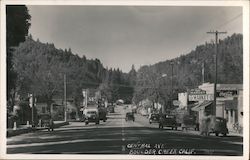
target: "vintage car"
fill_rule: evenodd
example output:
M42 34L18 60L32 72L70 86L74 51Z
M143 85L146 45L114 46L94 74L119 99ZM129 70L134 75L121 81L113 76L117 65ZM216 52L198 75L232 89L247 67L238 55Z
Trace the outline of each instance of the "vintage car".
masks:
M214 121L215 121L213 125L212 123L209 130L209 134L211 133L215 133L216 136L219 136L219 134L223 134L221 135L225 136L229 133L228 131L226 119L220 117L216 117L216 119L214 116ZM212 119L211 121L213 121Z
M158 123L159 121L160 115L158 114L153 113L155 114L151 114L149 118L149 122L150 124L153 123Z
M183 118L181 125L182 130L187 130L191 128L195 130L196 131L200 130L199 129L199 123L197 121L195 116L191 115L185 115Z
M86 109L85 114L85 118L84 116L85 120L84 120L86 125L88 125L88 123L93 122L97 124L99 124L100 119L99 118L99 114L97 109Z
M177 130L178 125L177 127L176 117L173 115L164 114L160 116L159 121L159 128L163 129L165 127L171 127L172 129L173 131L173 129Z
M126 115L125 120L128 121L130 120L135 121L135 118L133 112L127 112Z
M115 109L113 108L116 108L112 105L109 105L108 108L108 112L111 113L115 113Z
M39 116L39 117L41 121L41 127L43 127L48 128L50 124L50 114L42 114L40 115Z
M101 121L106 122L107 118L107 109L104 107L98 107L99 119L99 120L103 120Z

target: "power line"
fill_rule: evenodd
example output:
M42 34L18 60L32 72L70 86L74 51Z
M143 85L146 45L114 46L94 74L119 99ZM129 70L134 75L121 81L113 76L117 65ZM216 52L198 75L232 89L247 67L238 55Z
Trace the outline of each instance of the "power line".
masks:
M218 26L215 28L219 29L227 24L228 24L233 21L242 16L242 13L239 14L235 16L231 19L230 19Z
M215 27L213 28L220 29L224 26L230 23L238 18L242 16L242 13L236 15L232 18L227 20L219 25L218 25ZM199 40L200 42L206 39L208 37L204 37Z

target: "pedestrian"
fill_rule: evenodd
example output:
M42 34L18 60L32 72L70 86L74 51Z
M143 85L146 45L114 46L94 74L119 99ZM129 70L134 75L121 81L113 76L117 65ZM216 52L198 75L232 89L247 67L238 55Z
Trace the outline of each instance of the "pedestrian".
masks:
M49 131L54 131L54 123L52 117L50 117L49 124L48 132Z

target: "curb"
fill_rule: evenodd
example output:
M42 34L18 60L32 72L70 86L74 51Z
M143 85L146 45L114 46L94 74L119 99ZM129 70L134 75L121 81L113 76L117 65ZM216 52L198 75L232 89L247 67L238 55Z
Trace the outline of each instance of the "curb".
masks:
M40 130L43 130L47 128L33 128L29 127L29 128L22 129L12 130L7 131L7 137L11 137L16 136L22 134L33 132ZM65 125L69 125L69 122L64 122L60 123L56 123L54 124L54 128L58 128Z

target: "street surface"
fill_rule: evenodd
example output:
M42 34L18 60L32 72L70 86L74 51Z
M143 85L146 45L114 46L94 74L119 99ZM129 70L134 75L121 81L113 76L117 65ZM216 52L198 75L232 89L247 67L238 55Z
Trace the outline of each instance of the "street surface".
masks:
M122 154L159 155L163 154L168 155L188 155L192 154L201 155L242 155L243 149L243 138L239 136L230 136L230 134L226 137L217 137L213 135L209 136L201 136L198 132L194 131L182 132L180 128L176 131L167 128L161 129L158 128L158 124L149 124L148 119L139 115L135 114L135 122L131 121L125 121L125 115L127 110L120 106L115 107L115 113L109 113L107 122L101 121L99 125L95 125L93 122L86 126L84 122L70 122L70 125L64 126L60 128L56 128L54 132L49 132L46 130L38 131L8 138L7 141L7 153L10 154L20 153L31 154L46 154L51 153L55 154L59 153L72 154Z

